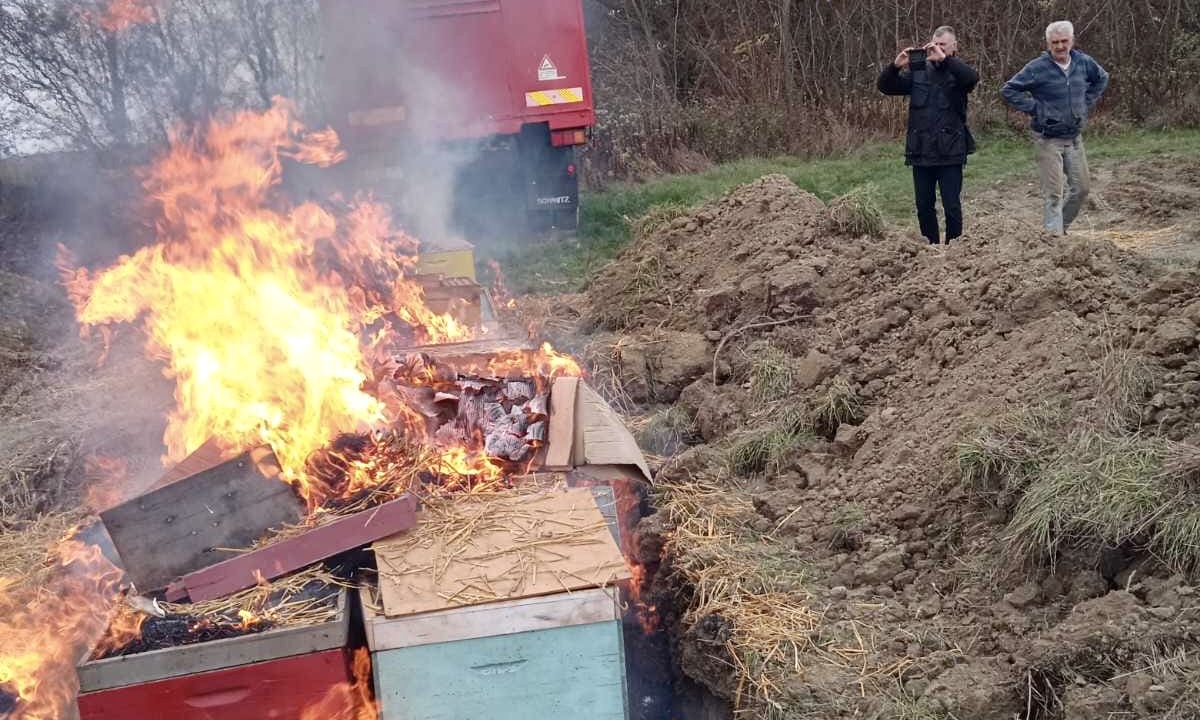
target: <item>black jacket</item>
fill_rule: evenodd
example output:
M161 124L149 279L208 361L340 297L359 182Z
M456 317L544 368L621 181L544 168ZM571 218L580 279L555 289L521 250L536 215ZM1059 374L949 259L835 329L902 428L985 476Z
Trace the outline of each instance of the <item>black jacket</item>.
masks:
M975 143L967 125L967 107L968 95L978 83L978 73L958 57L950 57L940 63L927 62L921 67L901 71L889 62L878 78L878 89L886 95L910 95L906 146L906 164L916 166L934 166L964 164L968 154L975 152Z

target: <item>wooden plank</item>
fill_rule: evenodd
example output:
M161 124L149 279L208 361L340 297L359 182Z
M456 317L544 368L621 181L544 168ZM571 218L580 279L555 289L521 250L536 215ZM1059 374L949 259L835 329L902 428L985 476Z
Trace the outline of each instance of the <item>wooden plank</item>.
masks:
M390 619L378 614L364 604L363 611L369 647L373 652L438 643L450 642L617 620L619 616L613 590L595 589L568 593L451 609Z
M575 420L576 454L572 461L577 465L619 465L632 466L640 470L645 480L650 481L652 477L644 456L636 441L616 411L593 389L585 383L580 383L577 394ZM582 444L582 453L578 451Z
M536 493L517 493L462 499L436 516L418 513L418 525L409 533L375 543L381 600L387 617L397 617L463 606L608 586L630 578L630 571L589 487ZM423 524L439 529L461 521L464 530L454 535L421 530Z
M579 384L579 377L560 377L553 380L550 395L549 424L546 447L546 456L542 468L548 470L569 470L573 467L575 411L577 391Z
M256 634L146 652L134 655L83 662L76 667L81 692L89 692L161 680L348 646L350 619L348 589L342 589L338 599L338 614L332 621L307 627L275 629Z
M272 580L338 554L360 547L411 528L416 522L416 498L406 494L400 498L370 509L338 519L310 530L303 534L233 558L184 576L183 585L193 603L218 598L255 585L259 577Z
M147 492L157 489L181 479L213 468L237 455L237 453L224 451L214 438L211 438L173 467L148 488Z
M557 720L573 716L596 720L627 720L625 665L619 622L611 621L455 642L419 646L374 653L376 695L381 703L381 720L457 720L486 718L490 720Z
M258 448L210 469L173 482L101 513L101 519L120 557L127 576L142 593L162 588L178 577L235 556L235 549L249 547L271 528L298 521L304 515L304 505L290 486L281 480L277 462L268 448Z

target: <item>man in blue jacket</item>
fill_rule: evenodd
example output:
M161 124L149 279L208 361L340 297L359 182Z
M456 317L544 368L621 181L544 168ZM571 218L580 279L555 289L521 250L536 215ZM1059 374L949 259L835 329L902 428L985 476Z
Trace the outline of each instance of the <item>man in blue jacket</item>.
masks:
M1063 235L1078 214L1089 192L1090 179L1081 133L1088 115L1108 85L1109 76L1096 60L1074 48L1074 27L1068 20L1050 23L1045 33L1049 50L1031 61L1004 85L1001 92L1006 102L1016 109L1030 115L1044 204L1044 227L1053 234Z
M912 166L917 212L921 233L932 244L939 244L939 230L936 209L936 192L940 188L945 217L947 242L961 235L963 223L961 196L963 169L968 155L976 150L974 140L967 126L968 95L978 83L978 73L957 56L957 42L954 30L947 25L935 30L932 40L921 49L924 59L910 60L910 49L901 50L897 58L883 69L878 79L878 90L887 95L906 95L910 96L905 154L906 164Z

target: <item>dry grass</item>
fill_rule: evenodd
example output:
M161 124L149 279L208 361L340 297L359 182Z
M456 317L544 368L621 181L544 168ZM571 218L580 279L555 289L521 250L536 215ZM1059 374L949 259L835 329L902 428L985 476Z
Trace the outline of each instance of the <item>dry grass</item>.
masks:
M810 637L820 624L820 615L809 606L810 596L804 589L806 574L789 549L763 538L747 536L745 528L754 511L749 500L726 487L701 481L660 486L659 506L672 527L670 545L675 567L693 589L692 599L683 619L684 628L691 627L705 617L717 616L729 623L730 631L725 648L734 660L738 691L735 704L738 708L779 706L787 679L796 673L809 649Z
M813 714L813 701L797 697L797 681L810 666L834 665L856 684L856 692L894 681L913 661L905 657L881 667L871 659L880 656L875 644L882 631L854 622L836 628L826 623L808 591L810 571L798 560L793 547L751 530L755 514L752 503L730 478L659 483L657 503L670 528L668 549L674 569L692 590L681 624L685 632L715 620L723 629L717 639L723 640L721 661L730 663L735 682L734 707L737 717L772 718L827 717Z
M239 613L247 613L255 618L269 622L276 627L303 627L333 621L339 609L333 600L337 587L354 587L324 569L320 564L306 569L228 596L204 602L190 603L162 603L162 608L169 614L210 618L215 622L236 623L245 618Z
M18 585L39 586L49 577L58 560L56 549L59 544L84 518L84 513L80 511L47 514L36 519L11 526L0 532L0 594L6 586Z
M649 414L625 418L626 424L634 435L639 447L646 453L662 457L669 457L679 452L687 445L700 442L694 422L683 409L677 406L669 406Z
M792 356L779 348L768 343L754 343L744 351L750 361L750 372L749 379L751 396L758 404L767 404L786 399L792 391L795 374L795 367Z
M667 202L652 205L640 216L634 219L626 219L635 237L643 237L657 232L667 227L678 218L686 216L690 211L689 207L679 203Z
M79 461L77 443L73 440L55 437L49 437L39 442L30 442L9 448L10 452L0 463L0 528L6 523L23 521L36 517L45 505L55 505L63 492L69 469Z
M747 477L766 472L776 472L811 440L812 436L804 431L796 430L786 424L781 424L763 431L749 432L733 442L728 453L728 468L735 475Z
M1127 347L1114 344L1110 333L1106 333L1104 350L1096 368L1096 376L1098 387L1097 396L1104 425L1113 432L1136 431L1142 426L1142 410L1155 385L1155 378L1140 352Z
M624 353L635 347L651 342L649 339L623 335L614 340L601 340L591 342L583 349L582 363L590 370L589 384L617 410L623 415L630 416L638 413L638 405L632 398L625 385L625 364Z
M846 194L831 201L828 206L831 229L835 232L844 235L858 236L865 235L876 237L881 236L885 227L885 219L879 204L877 188L869 184L855 188Z
M1060 412L1052 406L1040 406L1000 414L971 429L954 446L954 460L960 480L969 491L993 500L1012 492L1019 492L1036 475L1055 442L1058 427L1062 419Z
M602 307L593 306L592 318L596 325L607 330L620 331L641 325L648 313L652 313L670 299L663 286L665 268L663 262L655 255L647 254L637 258L625 275L607 282L608 292Z
M1200 566L1200 496L1192 482L1196 466L1185 463L1185 458L1195 459L1200 450L1176 445L1158 438L1132 435L1109 435L1086 430L1073 433L1030 479L1009 526L1010 544L1020 557L1054 561L1063 548L1109 548L1130 544L1150 548L1166 565L1180 572L1195 572Z
M865 416L863 404L845 377L837 375L813 401L810 411L809 423L813 432L831 440L835 437L838 427L843 424L860 424Z

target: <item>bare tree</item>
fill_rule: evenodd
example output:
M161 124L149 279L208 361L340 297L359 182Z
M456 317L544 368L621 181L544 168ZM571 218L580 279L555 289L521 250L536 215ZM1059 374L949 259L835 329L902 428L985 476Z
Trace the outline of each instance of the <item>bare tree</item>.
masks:
M315 71L316 43L311 39L316 0L39 0L0 0L0 122L22 138L22 148L55 147L102 149L163 139L171 126L199 124L221 109L270 105L273 96L305 92L309 103L318 84L308 76ZM112 9L119 7L125 12L114 21Z

